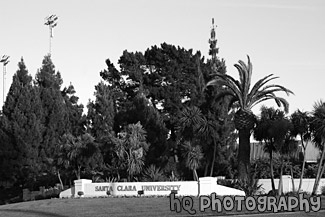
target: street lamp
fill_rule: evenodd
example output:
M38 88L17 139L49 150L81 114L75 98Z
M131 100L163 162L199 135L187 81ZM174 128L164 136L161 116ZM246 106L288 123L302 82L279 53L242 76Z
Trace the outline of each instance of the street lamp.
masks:
M5 55L4 54L0 60L0 63L3 63L3 103L4 105L5 97L5 87L6 81L5 83L6 77L6 66L9 62L9 56Z
M51 15L45 18L46 22L43 24L49 26L49 35L50 33L49 38L49 55L51 55L51 40L53 37L53 29L57 24L58 17L55 15Z

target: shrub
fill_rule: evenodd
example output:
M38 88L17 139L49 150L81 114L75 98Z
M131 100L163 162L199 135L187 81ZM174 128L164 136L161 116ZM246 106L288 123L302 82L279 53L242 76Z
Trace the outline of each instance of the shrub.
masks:
M238 180L234 183L234 187L245 192L246 196L251 196L255 195L263 189L262 186L262 184L258 184L258 179L253 178L249 178L249 180Z
M260 192L263 188L262 189L262 184L258 184L258 179L252 178L247 181L238 180L222 179L217 181L217 183L224 186L233 188L244 191L246 195L246 196L250 196L255 195Z
M151 165L145 169L143 173L143 181L152 182L163 181L167 180L166 179L163 174L162 170L154 165Z

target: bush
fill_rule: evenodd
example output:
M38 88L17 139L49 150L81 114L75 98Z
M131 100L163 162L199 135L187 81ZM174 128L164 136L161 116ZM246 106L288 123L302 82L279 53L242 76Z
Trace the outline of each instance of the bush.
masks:
M165 181L166 179L166 177L164 175L162 170L158 167L152 164L143 171L143 181L150 182Z
M22 193L22 189L18 187L10 187L12 188L2 189L0 191L0 205L1 205L9 203L22 202L22 197L23 197Z
M252 178L248 179L250 180L245 181L241 180L237 180L234 184L235 188L236 188L245 192L246 196L251 196L255 195L263 189L262 186L262 184L258 184L258 179Z
M252 178L251 179L247 181L237 180L233 180L225 179L217 180L217 183L224 186L233 188L244 191L246 195L246 196L250 196L255 195L260 191L263 189L261 184L258 185L258 179Z
M267 179L271 178L270 163L268 158L264 158L262 159L258 159L256 160L251 164L252 172L256 174L256 177L258 177L261 179ZM296 162L291 162L285 161L284 164L283 172L284 176L286 174L291 175L291 166L292 164L293 176L295 178L300 178L301 172L301 164ZM274 172L274 177L277 178L280 176L281 162L278 158L274 158L273 160ZM306 167L305 173L307 173L307 169Z

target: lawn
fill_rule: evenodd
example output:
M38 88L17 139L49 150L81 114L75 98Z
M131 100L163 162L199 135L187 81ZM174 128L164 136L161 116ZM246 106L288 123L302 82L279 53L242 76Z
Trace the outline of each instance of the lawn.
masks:
M53 199L34 201L4 205L0 206L0 216L13 217L29 216L40 217L78 217L93 216L97 217L118 216L191 216L188 212L183 210L182 212L178 213L170 210L170 199L166 197L116 198L109 197L111 198L92 198L70 199ZM229 215L251 213L247 211L237 213L233 211L220 213L212 212L210 209L204 212L200 212L198 207L199 199L194 197L194 204L193 208L197 210L195 216ZM310 212L308 215L304 212L295 212L295 217L302 216L325 216L325 197L322 197L321 202L321 212ZM268 216L274 216L269 214L268 214ZM256 210L254 213L258 213ZM283 216L283 213L279 215Z

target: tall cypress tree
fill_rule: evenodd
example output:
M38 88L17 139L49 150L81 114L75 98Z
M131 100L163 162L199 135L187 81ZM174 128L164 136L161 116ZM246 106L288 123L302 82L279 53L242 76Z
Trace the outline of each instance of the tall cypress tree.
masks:
M59 148L58 147L60 137L66 132L67 125L68 115L65 104L64 98L60 89L62 84L62 81L60 73L55 71L55 67L49 54L43 58L42 67L38 71L36 75L36 84L38 88L41 100L42 114L43 112L41 122L44 127L42 133L42 143L40 149L40 156L43 162L49 167L46 168L51 169L53 165L53 161Z
M102 82L95 86L95 97L96 97L95 101L91 101L87 106L88 108L87 121L87 125L88 129L87 129L96 140L99 144L103 156L104 162L111 165L114 157L114 150L113 152L114 147L115 133L113 129L114 125L115 113L116 108L114 104L114 91L112 91L111 87L107 85Z
M65 110L66 108L68 118L66 122L67 126L66 127L66 131L71 133L71 134L75 136L79 136L84 133L85 129L86 121L86 117L83 113L83 105L78 103L79 98L75 95L76 92L73 85L71 83L69 86L63 89L62 94L65 104Z
M42 110L38 91L32 86L32 78L28 73L23 59L22 58L18 65L19 68L13 77L13 81L11 86L3 108L3 115L1 118L1 133L4 140L3 144L1 146L3 153L5 153L3 161L7 167L10 165L13 178L24 183L27 179L34 179L40 171L41 164L39 162L39 146L42 140L41 132L43 127L42 126L40 118L42 115Z

